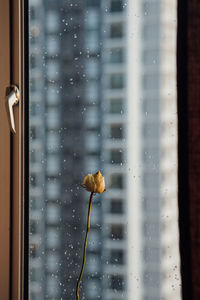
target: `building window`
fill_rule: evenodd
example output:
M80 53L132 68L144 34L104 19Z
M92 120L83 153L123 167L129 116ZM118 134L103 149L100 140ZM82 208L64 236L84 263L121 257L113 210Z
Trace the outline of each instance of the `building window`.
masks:
M59 21L59 16L57 12L52 10L53 11L48 11L47 16L47 27L49 34L50 32L52 33L57 32L59 29L60 22Z
M110 208L110 212L113 214L122 214L123 212L123 205L122 200L116 199L118 200L112 199L111 201Z
M111 289L114 290L119 291L123 291L125 287L125 284L123 276L116 275L112 275L111 278Z
M153 221L151 222L147 221L149 222L144 222L143 226L143 230L144 236L148 238L148 237L153 238L159 237L160 233L160 227L158 222L153 222Z
M122 174L112 174L110 180L110 187L113 188L122 189L123 187L123 178Z
M30 230L33 235L36 234L37 234L38 230L37 226L38 228L38 226L37 222L35 220L31 220L30 223Z
M30 250L29 255L30 253L31 258L36 258L38 255L38 248L39 248L38 244L34 243L31 243L30 246Z
M121 124L119 125L111 125L110 130L110 138L117 139L122 139L123 137L123 129Z
M58 196L59 198L60 192L60 186L59 182L51 179L50 181L49 179L46 185L46 191L48 199L49 200L57 200Z
M146 123L144 124L143 125L143 136L146 138L153 139L154 137L154 139L159 137L160 129L158 124L154 123Z
M111 225L110 239L111 238L113 240L122 240L124 237L124 230L123 225L115 224L113 225Z
M160 200L160 198L153 196L155 197L151 197L150 195L146 197L145 196L142 202L143 210L146 212L150 213L150 212L152 213L158 209L159 209L160 205L161 205Z
M123 112L123 106L122 99L111 99L110 102L110 113L115 114L122 114Z
M36 139L37 135L36 132L36 127L33 127L32 125L30 132L30 138L32 139Z
M32 187L36 187L37 186L37 182L36 175L35 174L31 174L30 181L30 183Z
M57 300L58 299L59 291L59 286L58 279L55 277L49 275L47 278L47 290L48 294L50 294L54 300L54 296Z
M159 104L158 99L154 98L156 99L144 99L143 102L143 113L148 114L150 117L150 114L153 118L153 115L158 115L159 113Z
M60 232L57 230L53 228L48 228L47 231L47 239L46 237L47 247L50 248L54 248L56 249L60 247L60 243L61 241L60 236Z
M149 75L151 74L146 75L146 73L143 77L143 86L145 90L158 90L160 85L160 79L159 74L153 74Z
M122 164L123 158L122 151L118 149L119 150L111 150L110 155L110 163L113 164Z
M58 205L56 204L48 204L47 207L47 214L45 215L47 215L46 219L47 217L47 223L50 224L55 224L59 222L60 218L60 210Z
M59 258L57 254L53 253L51 255L50 253L47 257L47 263L48 271L51 272L56 272L58 268L59 264Z
M99 299L101 294L101 284L99 280L99 279L92 278L91 280L91 278L87 280L86 287L86 293L87 297L84 299Z
M112 25L111 23L110 32L110 37L113 38L122 38L123 36L123 24L121 23L113 23Z
M122 74L111 74L110 77L110 88L113 89L120 89L124 88L124 75Z
M36 92L36 79L35 78L31 78L30 81L30 88L32 93Z
M144 250L143 254L144 260L144 261L148 263L149 261L153 262L157 262L159 257L160 257L160 248L152 247L145 247Z
M159 38L159 31L160 29L158 25L157 24L153 24L153 25L148 24L143 27L143 37L144 41L151 42L149 41L153 42L154 40L158 40Z
M144 272L143 276L143 280L144 284L153 287L151 288L158 286L159 286L160 282L160 273L152 270L151 272Z
M154 189L158 187L160 182L160 178L159 173L153 172L145 172L143 176L143 184L146 188L146 190L149 189Z
M87 19L86 26L87 30L95 29L98 30L99 20L99 11L98 9L90 8L89 7L87 15Z
M30 18L33 22L36 18L36 11L35 7L31 6L30 9Z
M110 8L110 12L121 12L123 9L123 1L121 0L111 0Z
M123 250L111 250L110 255L110 260L112 264L123 264L124 262L124 254Z
M144 15L155 16L157 16L159 14L160 6L158 2L156 1L145 1L143 4L143 8L142 8Z
M55 154L51 153L51 154L49 153L47 157L47 174L52 176L56 176L59 172L60 168L60 163L58 155L54 153Z
M142 59L144 64L147 65L154 65L158 63L159 61L159 51L157 50L148 50L150 49L146 50L143 52Z
M115 63L122 63L124 59L123 53L123 49L121 48L114 48L112 49L111 49L109 57L109 62L114 64Z
M30 66L32 69L36 68L36 65L37 61L36 60L36 56L32 54L30 57Z

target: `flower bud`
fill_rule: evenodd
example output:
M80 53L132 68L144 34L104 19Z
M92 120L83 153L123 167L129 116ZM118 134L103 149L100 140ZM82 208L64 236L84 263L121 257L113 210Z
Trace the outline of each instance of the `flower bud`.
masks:
M86 176L85 177L83 181L83 186L87 191L97 193L102 193L106 190L105 187L105 183L104 178L101 173L100 171L99 171L94 174L89 174Z

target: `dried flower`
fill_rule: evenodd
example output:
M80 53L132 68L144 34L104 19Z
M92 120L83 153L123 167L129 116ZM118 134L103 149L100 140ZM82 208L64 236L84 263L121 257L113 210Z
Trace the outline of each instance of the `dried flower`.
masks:
M104 178L101 173L102 172L98 171L94 174L89 174L86 176L85 177L82 184L85 189L90 192L98 193L102 193L106 190L105 187L105 183Z
M88 212L87 225L86 233L85 237L84 248L83 258L82 265L79 277L77 282L76 289L76 300L79 300L79 289L83 274L86 261L86 253L88 236L90 228L90 220L92 203L93 197L95 194L96 193L102 193L106 190L105 187L105 183L104 178L101 173L100 171L99 171L94 174L89 174L84 178L82 186L88 191L91 192L89 202Z

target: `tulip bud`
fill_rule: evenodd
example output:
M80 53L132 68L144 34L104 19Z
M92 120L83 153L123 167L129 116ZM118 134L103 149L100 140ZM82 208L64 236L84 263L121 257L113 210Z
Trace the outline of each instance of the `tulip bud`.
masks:
M83 181L83 186L87 191L97 193L102 193L106 190L105 187L105 183L104 178L101 173L100 171L99 171L94 174L89 174L86 176L85 177Z

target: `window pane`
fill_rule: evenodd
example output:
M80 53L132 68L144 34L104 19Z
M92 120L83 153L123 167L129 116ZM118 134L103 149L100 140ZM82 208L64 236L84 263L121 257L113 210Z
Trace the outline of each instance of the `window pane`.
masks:
M123 204L121 200L111 200L111 205L110 212L113 214L122 214L123 212Z
M110 55L109 62L114 64L117 63L122 63L124 59L123 53L123 49L121 48L113 48L110 53Z
M29 300L76 300L76 287L82 264L90 193L82 187L83 178L88 174L93 174L100 170L105 177L106 190L103 194L94 194L91 212L90 228L86 252L87 258L80 289L80 299L94 300L140 300L149 299L181 300L181 289L177 197L177 118L176 93L176 1L166 0L108 0L65 1L45 0L29 0L29 17L30 115L30 176L29 275Z
M113 89L120 89L124 87L124 79L123 74L112 74L110 77L110 88Z
M110 37L113 38L122 38L123 36L123 27L122 23L113 23L112 25L111 23L110 32Z
M115 114L123 114L124 110L123 109L123 100L121 99L111 99L110 102L110 113Z
M111 0L110 9L111 12L121 12L123 8L123 1L121 0Z

